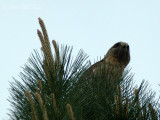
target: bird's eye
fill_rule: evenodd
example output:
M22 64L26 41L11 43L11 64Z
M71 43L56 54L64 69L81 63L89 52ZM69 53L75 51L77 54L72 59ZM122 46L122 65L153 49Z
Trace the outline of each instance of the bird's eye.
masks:
M120 44L120 42L116 43L113 47L115 48L119 46Z

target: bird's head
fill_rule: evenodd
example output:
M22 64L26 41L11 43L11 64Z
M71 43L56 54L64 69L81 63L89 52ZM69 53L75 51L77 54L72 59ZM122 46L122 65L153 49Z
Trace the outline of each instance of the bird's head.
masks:
M115 44L110 48L105 57L105 60L107 57L107 59L116 61L117 62L118 62L124 66L124 67L127 66L130 60L130 54L129 45L127 43L123 42L119 42Z

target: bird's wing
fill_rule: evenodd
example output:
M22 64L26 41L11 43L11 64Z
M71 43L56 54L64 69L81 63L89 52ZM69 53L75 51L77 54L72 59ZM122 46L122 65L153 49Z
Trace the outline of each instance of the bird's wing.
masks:
M101 67L103 65L104 61L104 59L103 59L99 61L89 67L84 73L85 74L91 74L91 73L96 71L96 68Z

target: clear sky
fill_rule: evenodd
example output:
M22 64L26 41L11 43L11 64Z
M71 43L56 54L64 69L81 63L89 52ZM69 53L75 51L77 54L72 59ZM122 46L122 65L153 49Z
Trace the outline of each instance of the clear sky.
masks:
M79 49L83 49L90 57L89 58L92 62L101 56L102 57L114 43L121 41L127 42L130 46L131 56L131 60L129 65L132 69L131 71L135 74L134 79L138 85L143 79L147 80L154 91L156 91L158 97L160 88L158 85L160 82L159 74L160 75L160 30L160 0L87 0L26 0L28 1L20 0L0 0L0 51L1 55L0 60L0 71L1 75L0 80L0 119L7 119L6 114L9 107L9 102L7 101L9 94L8 90L9 86L9 81L13 81L12 76L20 80L18 74L22 71L21 67L26 63L33 49L40 49L40 43L36 31L39 26L37 18L40 17L44 20L49 34L50 41L54 39L60 44L65 44L73 46L74 50L74 57Z

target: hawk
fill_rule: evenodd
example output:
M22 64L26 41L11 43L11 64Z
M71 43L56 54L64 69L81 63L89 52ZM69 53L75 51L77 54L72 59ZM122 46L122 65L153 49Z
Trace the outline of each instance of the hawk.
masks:
M97 62L88 68L85 72L86 75L90 75L92 73L96 74L101 70L98 68L104 68L105 66L105 69L108 75L108 71L112 76L117 76L121 77L125 67L127 66L130 61L130 54L129 45L127 43L123 42L119 42L115 44L108 50L108 51L106 55L105 55L103 59Z

